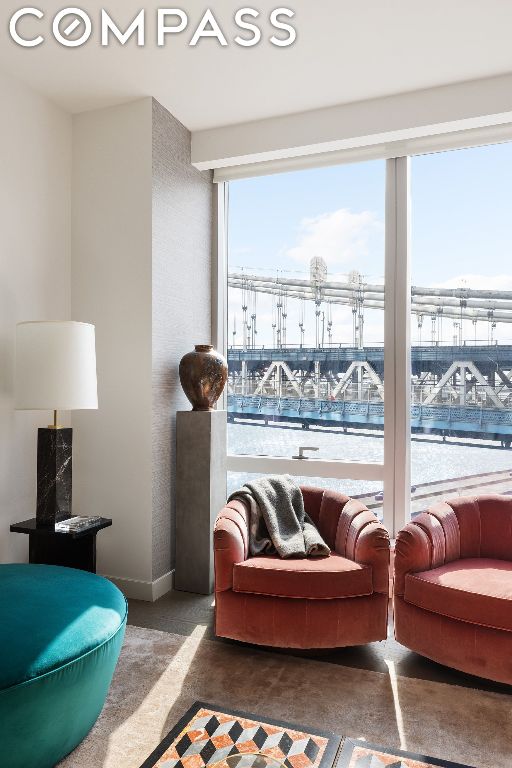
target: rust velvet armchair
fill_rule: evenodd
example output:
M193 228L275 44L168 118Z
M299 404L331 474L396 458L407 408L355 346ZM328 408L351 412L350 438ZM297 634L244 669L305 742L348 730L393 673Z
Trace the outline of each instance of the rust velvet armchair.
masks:
M215 632L219 636L262 645L289 648L330 648L362 644L387 638L387 626L389 577L389 535L373 513L359 502L339 493L311 487L302 487L305 508L331 550L331 556L322 558L286 559L267 555L251 557L249 553L249 509L242 501L232 500L218 514L214 532L215 576Z
M394 568L394 615L396 639L410 649L443 664L468 673L511 684L512 680L512 500L509 496L489 495L454 499L440 503L418 516L401 530L396 541Z

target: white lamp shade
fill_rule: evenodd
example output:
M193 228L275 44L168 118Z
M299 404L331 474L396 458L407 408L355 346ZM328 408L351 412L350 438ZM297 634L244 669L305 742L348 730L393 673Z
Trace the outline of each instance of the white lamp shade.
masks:
M16 356L15 377L16 409L54 410L96 409L98 405L97 392L95 341L95 325L73 321L49 322L20 322L16 329Z

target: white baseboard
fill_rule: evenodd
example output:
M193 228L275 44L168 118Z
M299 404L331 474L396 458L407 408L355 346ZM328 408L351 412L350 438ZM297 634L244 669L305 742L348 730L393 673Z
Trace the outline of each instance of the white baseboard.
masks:
M157 600L173 588L174 574L173 569L154 581L146 581L115 577L105 574L105 577L112 581L123 593L128 598L153 602Z
M156 580L152 582L152 602L157 600L171 590L172 590L174 582L174 569L160 577Z

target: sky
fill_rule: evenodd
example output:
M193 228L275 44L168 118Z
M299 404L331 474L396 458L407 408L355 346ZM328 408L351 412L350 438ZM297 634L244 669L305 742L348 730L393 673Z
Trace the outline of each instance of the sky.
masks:
M327 264L328 280L344 280L353 269L362 274L366 282L384 283L384 234L385 161L370 161L234 181L229 186L228 262L230 272L243 270L251 274L308 278L311 257L320 256ZM512 290L512 143L416 156L411 160L412 262L412 284L417 286L460 287ZM257 345L272 346L272 299L259 293L257 301ZM332 306L332 343L351 344L353 338L352 315L350 308ZM230 343L242 344L241 292L230 288L229 305ZM366 345L383 341L383 312L368 309L365 313L364 337ZM300 343L300 301L288 300L287 343ZM315 345L314 304L307 302L305 321L305 345ZM512 325L498 324L493 338L512 344ZM444 319L441 331L444 342L451 342L455 333L452 320ZM479 322L476 329L478 340L488 341L490 331L488 322ZM421 333L423 342L431 338L431 320L425 317ZM468 320L463 327L464 336L473 341L475 329ZM417 319L412 317L412 342L420 340ZM324 341L328 342L327 329L328 311L325 307Z

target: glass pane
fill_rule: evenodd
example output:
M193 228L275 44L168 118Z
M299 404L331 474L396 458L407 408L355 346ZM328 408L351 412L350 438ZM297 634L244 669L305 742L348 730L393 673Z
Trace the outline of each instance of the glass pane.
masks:
M512 247L512 196L510 188L512 173L512 144L502 144L416 157L412 160L412 412L412 515L449 496L489 493L512 493L512 456L509 451L512 441L512 276L509 264Z
M311 170L231 182L229 189L228 256L229 289L228 322L229 349L228 414L228 451L234 454L294 456L302 444L319 448L316 458L371 461L383 461L384 213L385 183L385 162L372 162Z
M256 421L245 422L237 420L229 426L230 449L233 444L238 449L232 453L248 455L287 456L298 454L300 446L310 446L317 447L318 451L306 453L312 458L349 460L354 459L363 462L382 462L383 432L372 433L356 430L344 432L343 428L312 426L306 431L300 425L281 422L271 422L266 426Z
M378 481L339 480L340 479L304 477L294 477L296 482L302 485L318 487L339 492L358 499L370 509L382 520L382 501L383 493L382 482ZM227 487L229 495L238 489L245 483L264 475L256 473L227 472Z

